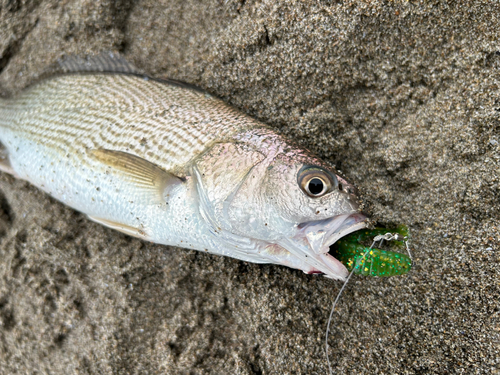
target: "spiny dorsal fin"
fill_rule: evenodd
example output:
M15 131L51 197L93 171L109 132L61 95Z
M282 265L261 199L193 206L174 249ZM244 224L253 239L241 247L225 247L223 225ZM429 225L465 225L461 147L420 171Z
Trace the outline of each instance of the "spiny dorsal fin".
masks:
M58 60L59 70L62 73L93 72L109 72L118 73L141 74L143 73L119 54L115 52L103 52L97 55L84 57L74 56L67 56Z
M135 189L134 194L137 198L142 197L149 199L150 203L154 204L159 203L165 203L165 198L167 188L183 183L182 179L162 169L156 165L142 158L125 152L105 149L92 150L92 154L102 163L112 168L112 170L119 173L122 177L131 182Z
M205 94L209 94L204 90L194 85L173 79L165 78L154 78L149 76L129 62L117 52L104 51L96 55L80 56L73 55L64 57L60 59L54 64L48 66L42 74L39 79L43 79L60 74L70 74L101 73L130 74L140 76L145 79L152 80L166 84L180 87L196 91Z

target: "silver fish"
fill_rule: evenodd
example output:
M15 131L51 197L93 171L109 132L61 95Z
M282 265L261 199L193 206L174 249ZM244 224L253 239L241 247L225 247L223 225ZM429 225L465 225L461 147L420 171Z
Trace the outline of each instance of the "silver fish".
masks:
M366 218L360 211L354 187L337 174L332 167L307 151L296 146L264 125L207 93L176 81L156 80L140 74L118 57L64 63L65 72L35 84L14 97L0 100L0 169L31 183L67 205L85 214L92 220L130 235L157 243L210 252L256 263L275 263L299 269L307 273L322 273L329 278L344 279L348 273L345 267L328 253L330 245L341 237L366 226Z

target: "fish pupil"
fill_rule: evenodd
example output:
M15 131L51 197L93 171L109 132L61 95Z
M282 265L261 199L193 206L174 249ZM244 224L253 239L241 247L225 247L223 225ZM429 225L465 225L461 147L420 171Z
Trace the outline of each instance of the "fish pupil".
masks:
M310 180L308 186L309 192L313 195L317 195L322 193L324 189L324 184L322 180L318 178L314 178Z

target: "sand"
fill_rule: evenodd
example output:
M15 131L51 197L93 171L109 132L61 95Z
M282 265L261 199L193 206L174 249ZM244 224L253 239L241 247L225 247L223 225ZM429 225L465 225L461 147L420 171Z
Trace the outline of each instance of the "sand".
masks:
M334 374L500 374L500 61L500 6L495 2L456 2L449 6L437 1L233 1L134 1L72 0L66 1L4 1L0 6L0 90L3 95L13 94L38 79L46 67L62 56L116 50L153 76L179 79L202 87L329 160L356 183L373 218L385 224L405 223L412 229L414 266L409 275L387 279L354 277L333 316L330 350ZM257 265L191 251L150 244L99 226L24 182L1 173L0 182L0 374L325 374L327 370L323 343L328 314L342 283L279 266Z

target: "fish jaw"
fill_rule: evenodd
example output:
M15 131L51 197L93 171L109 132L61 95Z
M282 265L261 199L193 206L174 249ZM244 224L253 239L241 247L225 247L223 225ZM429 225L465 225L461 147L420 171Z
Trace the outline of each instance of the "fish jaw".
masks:
M327 277L333 279L345 280L348 275L347 269L339 260L328 254L329 248L335 242L342 237L360 229L367 227L367 217L360 213L339 215L329 219L298 224L295 236L278 241L278 245L285 249L296 258L295 264L291 267L302 269L305 273L322 273Z

